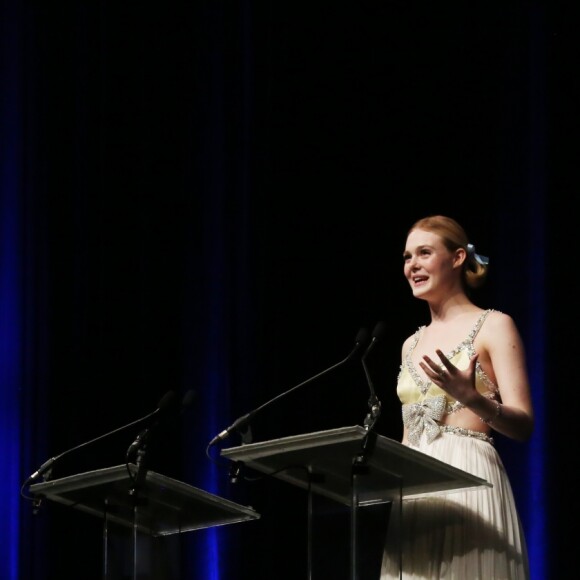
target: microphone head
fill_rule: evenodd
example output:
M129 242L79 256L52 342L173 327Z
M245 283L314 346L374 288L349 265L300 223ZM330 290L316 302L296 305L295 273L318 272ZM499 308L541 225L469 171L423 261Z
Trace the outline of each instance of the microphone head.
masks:
M350 353L345 360L351 360L354 356L360 349L368 340L368 333L367 329L363 327L359 329L355 341L355 345L353 349Z
M359 330L356 337L355 342L358 345L365 344L368 340L368 330L363 327L359 329Z
M190 405L191 405L194 400L196 395L195 391L191 389L186 392L182 400L181 409L182 414Z
M379 321L375 326L372 333L372 338L370 343L362 357L363 366L367 357L374 346L384 335L386 332L386 326L383 321Z
M170 390L161 398L158 404L156 412L161 413L166 412L173 404L175 400L175 392L172 390Z
M372 333L372 338L376 340L379 340L385 335L386 331L386 325L384 321L379 321L375 326Z

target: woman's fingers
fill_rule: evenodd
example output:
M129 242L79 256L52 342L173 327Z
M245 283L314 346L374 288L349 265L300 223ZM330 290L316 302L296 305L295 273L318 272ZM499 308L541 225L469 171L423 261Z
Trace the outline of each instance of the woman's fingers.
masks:
M426 374L432 380L436 380L441 379L444 375L443 370L427 356L423 357L424 362L420 362L419 364Z

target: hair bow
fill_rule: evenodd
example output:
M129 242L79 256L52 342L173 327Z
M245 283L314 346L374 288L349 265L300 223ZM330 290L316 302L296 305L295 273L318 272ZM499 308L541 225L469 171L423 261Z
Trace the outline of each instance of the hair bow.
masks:
M468 242L467 247L467 253L469 257L475 259L477 263L483 266L489 266L489 258L476 253L474 245Z

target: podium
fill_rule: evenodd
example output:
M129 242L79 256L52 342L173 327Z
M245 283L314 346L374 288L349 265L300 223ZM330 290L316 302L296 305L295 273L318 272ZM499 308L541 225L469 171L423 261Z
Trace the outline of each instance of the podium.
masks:
M111 556L116 530L126 530L130 536L132 578L154 577L167 578L170 572L166 570L149 571L140 564L140 558L150 557L151 538L159 538L205 528L258 519L260 515L251 508L240 505L187 484L148 470L135 486L137 467L133 464L100 469L31 485L29 489L36 499L44 498L103 519L103 579L111 580L121 574L114 566Z
M309 499L308 504L308 577L312 576L312 494L318 494L347 507L350 514L350 580L362 580L358 540L360 533L359 519L365 508L387 504L390 512L384 522L384 539L388 520L389 535L397 540L397 530L402 520L402 499L492 485L485 480L449 465L412 448L357 425L248 444L222 450L221 455L233 461L238 461L253 469L307 490Z

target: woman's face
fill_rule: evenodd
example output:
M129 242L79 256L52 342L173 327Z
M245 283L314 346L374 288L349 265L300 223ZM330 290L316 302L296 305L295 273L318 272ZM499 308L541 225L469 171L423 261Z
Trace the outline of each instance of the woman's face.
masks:
M456 283L460 274L460 268L455 266L454 254L446 248L441 237L437 234L427 231L418 229L411 231L408 235L404 253L404 274L409 283L415 297L424 299L435 298L439 292L445 291Z

